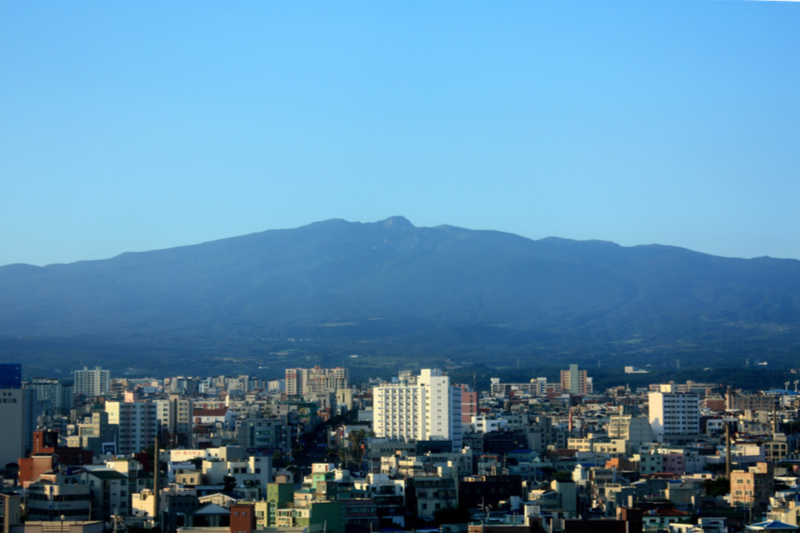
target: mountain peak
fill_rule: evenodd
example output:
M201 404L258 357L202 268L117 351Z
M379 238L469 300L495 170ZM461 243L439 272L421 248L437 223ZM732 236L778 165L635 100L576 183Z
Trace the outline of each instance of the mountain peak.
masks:
M409 220L402 216L392 216L379 223L390 229L409 229L415 227Z

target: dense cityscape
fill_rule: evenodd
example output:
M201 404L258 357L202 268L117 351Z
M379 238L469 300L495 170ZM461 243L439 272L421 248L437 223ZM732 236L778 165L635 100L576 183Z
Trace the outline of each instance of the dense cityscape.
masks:
M598 392L588 371L573 364L562 370L559 383L536 377L513 383L493 378L489 390L476 390L476 383L456 383L438 368L404 372L389 381L370 379L368 383L351 383L348 368L286 368L284 379L270 381L246 375L152 379L118 378L101 368L74 370L72 380L39 377L23 382L21 364L0 364L2 508L3 533L128 531L354 533L370 531L418 531L515 533L603 531L701 533L798 530L798 439L799 379L787 380L780 389L761 391L732 390L713 383L657 383L635 390L623 385ZM625 373L644 372L628 366Z
M9 0L0 7L0 533L800 533L800 97L800 0L508 2L216 1L125 2Z

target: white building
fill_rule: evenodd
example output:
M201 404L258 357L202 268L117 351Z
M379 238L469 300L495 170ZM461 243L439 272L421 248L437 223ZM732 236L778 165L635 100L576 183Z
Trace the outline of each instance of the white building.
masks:
M471 416L471 428L474 433L488 433L502 431L508 427L508 420L501 418L491 418L484 415Z
M74 371L74 378L73 393L76 395L85 395L91 397L105 396L110 390L110 374L108 370L104 370L98 367L92 370L84 367L84 369Z
M431 440L452 440L454 450L460 450L462 444L461 389L450 384L450 378L437 369L423 369L418 377L395 384L384 385L374 389L374 426L376 436L385 438L422 441Z
M649 421L656 441L662 442L698 436L700 432L700 421L699 398L698 394L688 393L652 392L648 394L649 406Z
M117 425L119 429L118 434L118 454L125 455L139 452L153 444L158 428L158 423L155 404L151 402L106 402L105 410L108 414L108 425Z

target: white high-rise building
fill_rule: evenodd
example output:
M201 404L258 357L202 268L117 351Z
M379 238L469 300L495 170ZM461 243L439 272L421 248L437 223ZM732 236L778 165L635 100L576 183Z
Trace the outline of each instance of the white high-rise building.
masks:
M139 452L153 444L158 427L156 404L151 402L131 401L124 402L106 402L105 407L109 425L118 425L118 448L117 453L125 455Z
M699 398L698 394L688 393L652 392L648 394L649 406L649 420L655 439L659 442L671 441L698 436L700 432L700 419Z
M443 375L439 369L423 369L418 377L409 379L400 383L381 386L374 389L373 401L375 435L379 437L412 441L441 440L452 440L454 452L460 450L462 445L461 388L451 385L449 376Z
M99 367L91 370L85 367L84 369L74 371L74 378L73 393L76 395L83 395L92 397L105 396L110 390L110 374L108 370L104 370Z

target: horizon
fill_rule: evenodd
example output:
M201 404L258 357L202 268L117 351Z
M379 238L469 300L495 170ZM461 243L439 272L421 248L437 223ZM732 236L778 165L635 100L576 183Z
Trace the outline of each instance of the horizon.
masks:
M583 2L579 8L561 1L503 5L448 1L433 5L357 2L292 4L245 2L234 5L179 1L170 4L6 3L0 6L0 51L5 59L0 105L3 178L0 182L0 265L20 263L41 265L110 258L125 252L164 249L331 219L378 220L399 212L421 227L448 225L506 232L537 240L547 237L609 241L625 246L659 243L723 257L770 257L800 259L800 221L796 215L800 161L800 107L795 88L800 85L800 5L796 2Z

